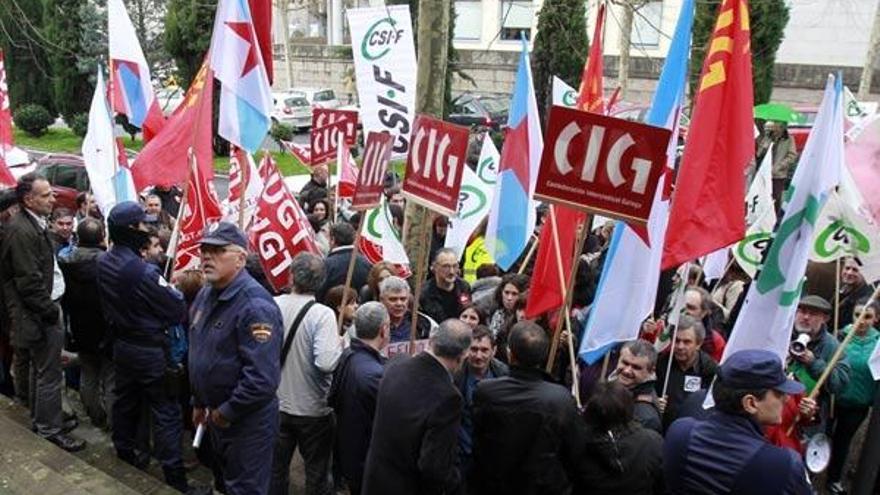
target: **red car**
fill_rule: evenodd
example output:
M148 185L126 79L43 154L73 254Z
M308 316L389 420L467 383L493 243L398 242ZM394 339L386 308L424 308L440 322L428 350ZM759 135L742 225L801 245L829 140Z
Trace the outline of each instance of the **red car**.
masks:
M90 184L82 156L67 154L47 154L36 163L36 171L46 177L51 185L56 196L56 208L63 207L74 211L76 207L76 196L81 192L90 190Z
M794 107L795 110L805 116L805 123L792 123L788 124L788 133L793 138L797 152L800 154L803 150L804 146L815 121L817 115L818 109L817 107Z

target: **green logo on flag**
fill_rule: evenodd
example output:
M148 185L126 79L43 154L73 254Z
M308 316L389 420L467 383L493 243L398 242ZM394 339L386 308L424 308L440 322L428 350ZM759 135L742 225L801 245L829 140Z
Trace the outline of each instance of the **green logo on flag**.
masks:
M367 218L367 230L370 235L377 239L381 239L382 235L378 230L375 222L377 220L379 212L379 208L371 210Z
M576 92L572 90L568 90L564 92L562 99L563 104L569 107L574 107L576 104Z
M468 185L463 185L460 192L459 215L461 220L462 220L479 213L487 204L487 199L484 193L475 187ZM466 211L464 209L472 194L476 199L476 206Z
M736 256L745 263L758 267L761 262L762 255L770 244L771 233L767 232L757 232L747 236L737 244L736 251Z
M841 219L837 219L820 232L815 241L814 248L815 252L821 257L828 258L832 257L842 249L849 254L855 254L859 252L867 254L871 248L869 239L862 233L854 227L848 224Z
M487 157L478 165L477 170L477 174L480 179L485 183L491 185L495 185L495 180L490 178L485 174L488 172L496 172L496 164L494 158L490 157ZM490 139L488 135L483 139Z
M402 37L403 29L397 29L395 20L389 17L387 17L376 22L368 29L361 43L361 52L363 57L368 60L373 61L377 60L385 56L391 49L391 45L398 43Z

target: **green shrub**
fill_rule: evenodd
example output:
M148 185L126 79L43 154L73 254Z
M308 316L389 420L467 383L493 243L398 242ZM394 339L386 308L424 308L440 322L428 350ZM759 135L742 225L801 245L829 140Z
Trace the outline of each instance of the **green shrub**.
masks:
M270 130L270 136L276 141L288 141L292 140L296 130L292 126L278 122L274 122Z
M89 119L87 113L79 113L74 115L70 122L68 122L68 125L74 134L79 137L84 137L88 130L88 125Z
M25 104L16 109L14 113L13 118L15 125L31 136L38 137L44 134L52 123L54 123L54 119L50 113L43 106L36 104Z

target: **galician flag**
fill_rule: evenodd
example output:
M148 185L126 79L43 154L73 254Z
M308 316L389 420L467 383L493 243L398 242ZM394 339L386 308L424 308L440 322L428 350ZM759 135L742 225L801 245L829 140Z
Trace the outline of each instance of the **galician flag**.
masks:
M497 169L500 157L492 139L486 134L483 139L481 151L476 171L471 170L468 166L464 169L458 210L456 216L451 218L446 237L444 247L455 250L457 259L462 256L474 231L487 216L492 202L497 175Z
M258 44L247 0L220 0L217 9L210 51L210 64L216 77L221 83L221 90L218 129L218 133L233 144L253 153L261 146L271 124L272 100L268 78Z
M515 80L505 140L501 155L498 177L486 232L486 248L502 270L508 270L523 252L536 224L536 213L533 195L543 147L543 140L535 97L527 43L523 39L519 65Z
M664 197L665 183L672 177L670 167L657 187L647 228L650 245L628 225L620 221L616 222L597 289L596 296L588 319L579 351L579 357L591 365L599 360L613 344L637 338L642 321L652 313L657 290L663 245L669 213L669 201ZM684 0L676 28L646 123L673 129L668 155L668 166L673 165L678 131L678 121L684 96L694 12L694 0Z
M822 102L813 128L809 136L791 184L785 195L784 216L774 235L761 272L750 287L724 352L722 360L736 351L748 349L763 349L775 352L783 362L787 355L792 328L818 218L829 193L839 182L844 161L843 146L843 96L841 80L829 75Z
M159 132L164 125L165 119L153 90L149 68L138 40L136 33L122 0L108 0L107 4L109 53L112 91L110 96L113 110L127 116L129 123L143 130L145 143Z
M736 261L746 274L754 279L761 264L764 253L768 247L777 219L772 192L771 172L773 151L771 147L765 155L750 186L746 198L746 217L747 229L745 238L731 246L732 253Z

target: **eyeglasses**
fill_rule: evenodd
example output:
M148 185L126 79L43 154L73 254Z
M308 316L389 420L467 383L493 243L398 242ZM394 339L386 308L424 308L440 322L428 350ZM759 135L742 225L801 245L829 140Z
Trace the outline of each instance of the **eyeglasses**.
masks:
M237 246L229 246L231 245L224 246L204 245L200 245L200 251L201 255L218 256L228 252L241 252L241 248Z

